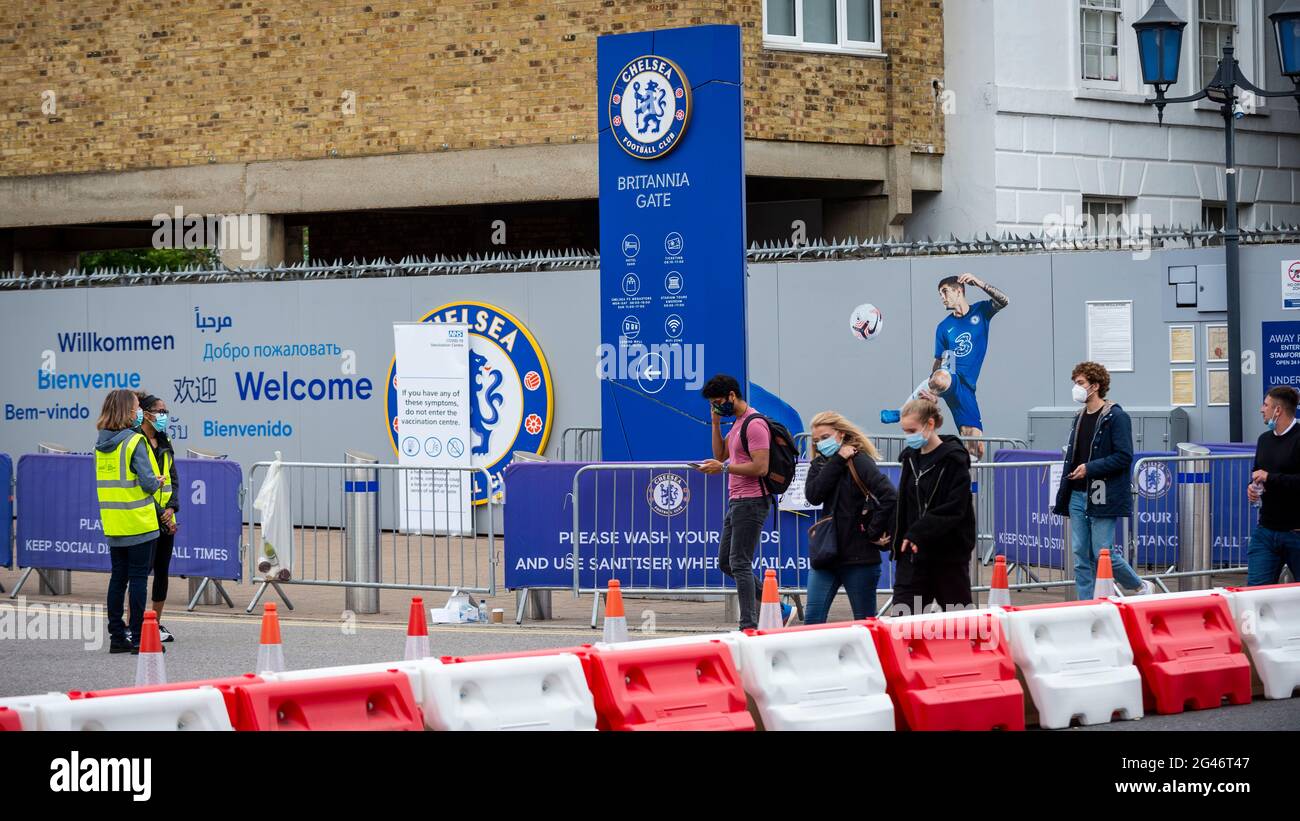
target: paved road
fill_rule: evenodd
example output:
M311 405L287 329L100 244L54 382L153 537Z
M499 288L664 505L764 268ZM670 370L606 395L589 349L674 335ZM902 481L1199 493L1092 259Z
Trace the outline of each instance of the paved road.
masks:
M0 697L46 692L130 686L134 681L137 658L128 654L110 654L103 619L97 620L103 646L76 639L0 639ZM261 629L255 618L167 615L163 623L176 634L176 641L165 644L167 673L170 681L228 676L253 671ZM359 624L348 634L339 623L290 620L280 621L286 664L291 668L308 668L395 660L403 657L405 626ZM431 647L436 655L459 655L566 646L599 640L599 631L522 630L512 626L478 626L430 627ZM95 635L90 617L85 619L82 635Z
M104 635L102 647L79 639L0 639L0 697L57 691L98 689L133 685L137 658L127 654L109 655L103 621L82 620L83 635ZM259 621L245 617L168 615L164 621L178 638L166 646L167 673L170 681L231 676L253 670L260 633ZM290 619L281 620L286 665L295 669L384 661L402 658L406 628L399 625L359 624L346 633L339 623ZM1142 720L1071 729L1064 732L1216 730L1300 730L1300 697L1285 701L1263 702L1172 716L1150 716ZM512 626L472 626L430 627L431 645L436 655L458 655L569 646L598 640L600 633L592 630L522 629Z

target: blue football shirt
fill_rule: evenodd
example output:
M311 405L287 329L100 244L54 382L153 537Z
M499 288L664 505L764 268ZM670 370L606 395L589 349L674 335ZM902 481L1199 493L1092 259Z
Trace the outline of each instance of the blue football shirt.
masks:
M977 383L988 346L990 321L996 312L992 300L985 300L974 304L965 316L957 317L951 314L939 323L936 330L934 358L939 359L945 350L955 351L957 373L973 388Z

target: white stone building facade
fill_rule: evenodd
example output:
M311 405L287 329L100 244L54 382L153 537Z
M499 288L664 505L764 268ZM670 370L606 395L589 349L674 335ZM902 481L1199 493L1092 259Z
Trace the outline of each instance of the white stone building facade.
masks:
M1147 10L1151 0L947 0L945 7L946 77L936 103L946 109L947 142L942 193L917 197L907 231L911 237L1014 233L1037 233L1091 214L1102 229L1105 214L1128 225L1222 225L1224 214L1224 122L1218 108L1207 101L1168 106L1162 128L1141 79L1133 23ZM1236 122L1241 225L1300 224L1300 119L1294 99L1243 100L1247 114ZM1190 95L1210 79L1222 46L1231 40L1244 73L1256 84L1276 91L1294 86L1279 74L1273 30L1267 16L1282 0L1167 0L1176 13L1186 21L1180 82L1168 95Z

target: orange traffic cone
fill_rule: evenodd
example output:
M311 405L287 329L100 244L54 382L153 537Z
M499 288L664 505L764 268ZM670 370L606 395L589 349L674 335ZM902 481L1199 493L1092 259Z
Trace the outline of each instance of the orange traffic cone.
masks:
M1109 549L1103 549L1099 555L1094 592L1094 599L1100 599L1115 596L1117 592L1113 576L1111 557Z
M414 597L411 602L408 623L408 633L406 639L404 660L419 660L429 656L429 638L422 597Z
M621 591L620 582L616 579L610 579L606 599L605 618L603 628L603 641L607 643L618 643L628 641L627 625Z
M277 609L276 603L269 603L265 605L261 629L261 636L255 670L256 673L269 672L283 672L285 667Z
M773 630L780 629L783 625L776 574L775 570L769 569L765 571L758 627L759 630Z
M995 559L988 601L988 607L1007 607L1011 605L1007 568L1005 556L998 555Z
M165 663L156 613L149 609L145 614L139 650L135 686L140 687L159 685L166 683Z

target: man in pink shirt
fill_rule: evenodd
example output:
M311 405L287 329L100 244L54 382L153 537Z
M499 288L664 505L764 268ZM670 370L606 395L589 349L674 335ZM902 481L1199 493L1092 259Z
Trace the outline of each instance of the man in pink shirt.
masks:
M701 394L711 405L713 459L702 462L699 469L706 473L725 473L727 479L728 505L720 540L719 567L723 573L734 579L738 594L741 630L757 627L759 586L752 565L764 524L771 510L772 497L764 486L762 477L768 473L771 435L768 423L743 399L741 386L734 377L720 374L711 378L702 389ZM725 439L721 433L722 418L733 416L735 421ZM740 433L744 428L749 452L742 446Z

